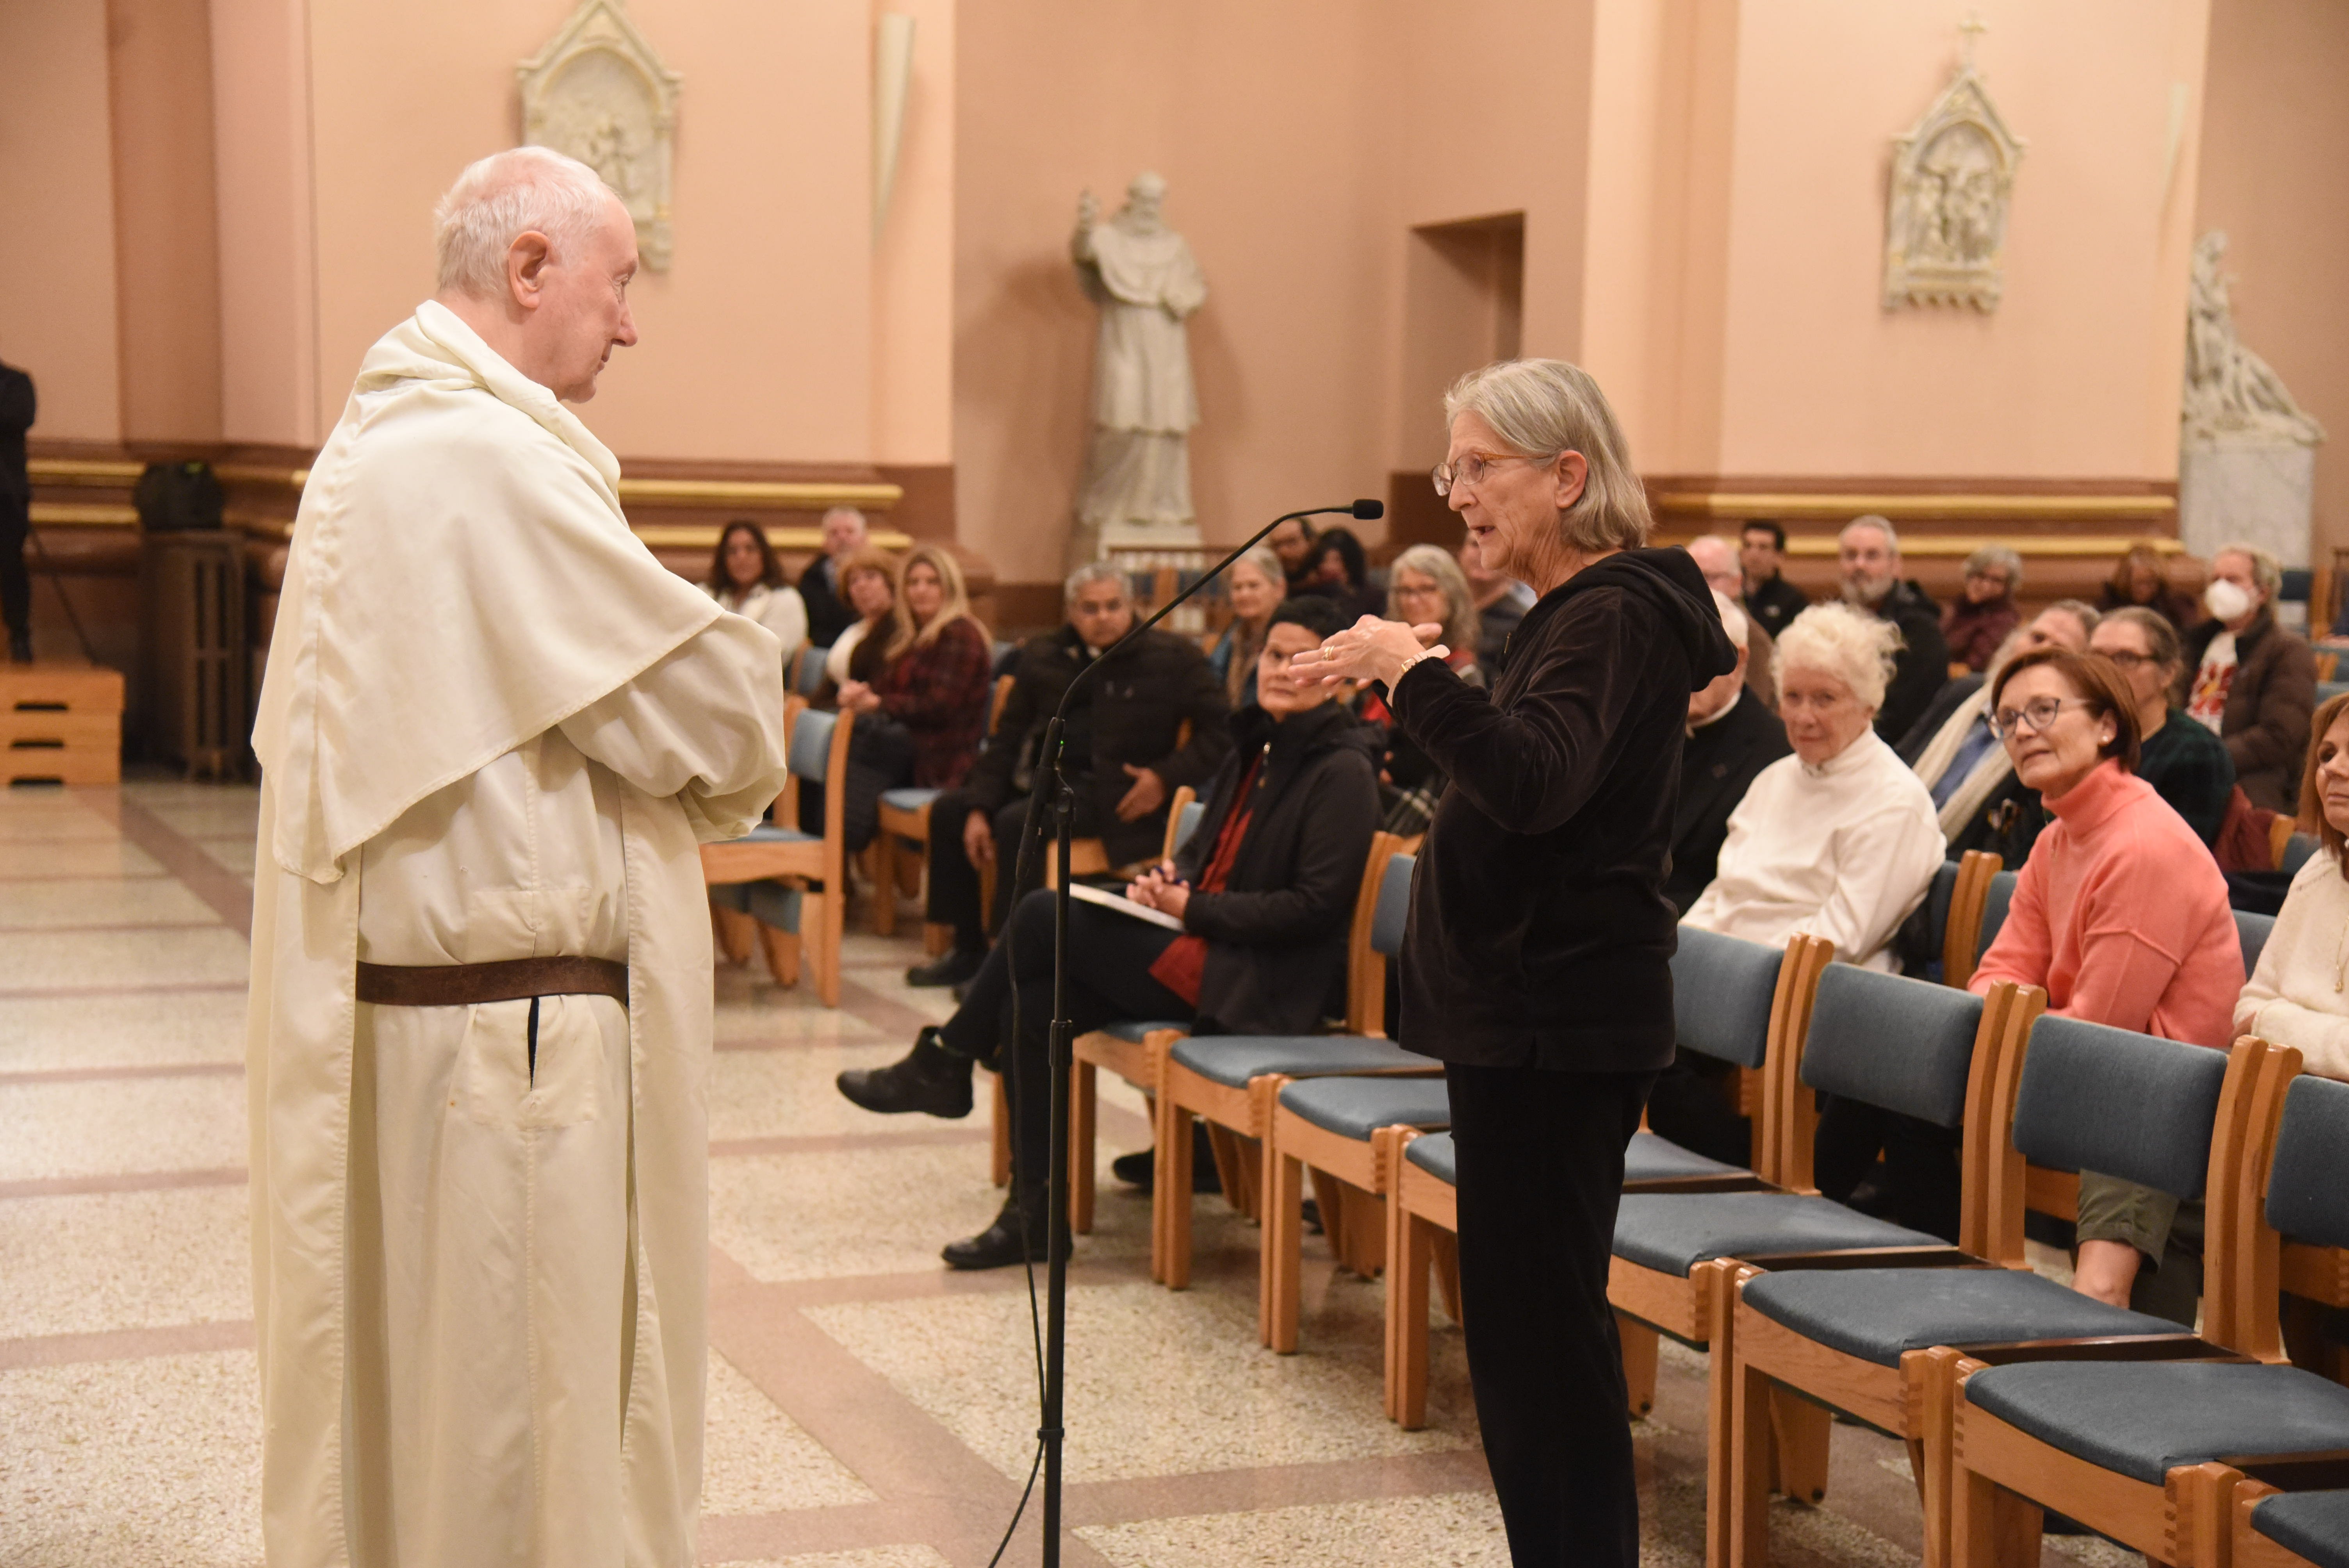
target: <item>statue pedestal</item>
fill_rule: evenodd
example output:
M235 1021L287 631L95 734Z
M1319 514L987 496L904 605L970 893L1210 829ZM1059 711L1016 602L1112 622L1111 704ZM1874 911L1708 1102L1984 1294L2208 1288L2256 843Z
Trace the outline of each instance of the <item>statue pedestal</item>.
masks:
M1134 552L1164 551L1198 552L1205 544L1196 522L1158 523L1130 521L1103 525L1099 533L1100 558L1105 559Z
M2266 446L2188 447L2181 451L2178 508L2181 542L2189 552L2207 560L2218 548L2232 541L2251 543L2270 551L2285 568L2307 568L2312 555L2313 447L2295 443Z

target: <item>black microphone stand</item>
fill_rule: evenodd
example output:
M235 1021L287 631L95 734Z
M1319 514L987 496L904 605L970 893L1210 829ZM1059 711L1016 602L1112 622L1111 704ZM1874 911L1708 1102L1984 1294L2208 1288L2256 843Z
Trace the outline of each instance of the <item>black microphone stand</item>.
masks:
M1059 1566L1062 1483L1067 1274L1071 1237L1064 1222L1069 1201L1069 1119L1073 1033L1066 991L1073 792L1065 778L1062 751L1066 711L1078 688L1108 659L1157 624L1285 522L1337 512L1369 521L1383 515L1382 502L1364 499L1347 505L1286 513L1260 530L1076 673L1045 729L1040 758L1050 778L1039 777L1015 862L1015 888L1025 886L1033 851L1040 846L1040 812L1048 809L1054 817L1058 876L1055 889L1053 1015L1049 1039L1050 1119L1044 1222L1049 1241L1045 1360L1039 1436L1044 1447L1042 1562L1046 1568Z

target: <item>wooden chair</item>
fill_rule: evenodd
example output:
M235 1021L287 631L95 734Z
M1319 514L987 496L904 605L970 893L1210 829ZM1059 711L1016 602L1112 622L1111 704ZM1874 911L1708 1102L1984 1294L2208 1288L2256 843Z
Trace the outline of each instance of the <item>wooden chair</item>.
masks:
M1741 1260L1783 1268L1935 1267L1964 1263L1969 1255L1938 1237L1870 1217L1818 1195L1812 1185L1808 1120L1780 1114L1788 1137L1778 1168L1785 1191L1625 1195L1619 1211L1609 1296L1619 1313L1712 1352L1711 1430L1732 1430L1734 1283ZM1993 1082L2017 989L2003 984L1984 996L1836 964L1820 971L1796 1055L1788 1048L1795 1105L1807 1107L1816 1089L1946 1127L1960 1126L1970 1101ZM1765 1398L1755 1462L1776 1468L1776 1490L1808 1503L1824 1497L1829 1414L1817 1405L1773 1394ZM1726 1562L1727 1445L1714 1443L1711 1449L1708 1497L1709 1562Z
M2287 1492L2264 1481L2247 1479L2236 1488L2230 1554L2232 1568L2349 1568L2349 1489Z
M2222 1054L2069 1019L2037 1016L2041 993L2021 992L1991 1090L1968 1103L1961 1243L1970 1260L1951 1269L1793 1274L1741 1266L1733 1333L1732 1423L1713 1440L1728 1447L1728 1563L1744 1568L1764 1561L1767 1497L1759 1472L1758 1398L1767 1386L1782 1385L1906 1439L1925 1514L1926 1563L1940 1568L1951 1532L1950 1409L1956 1350L1987 1363L2063 1353L2153 1359L2214 1351L2181 1326L2093 1300L2028 1272L2023 1248L2023 1145L2044 1161L2117 1169L2190 1196L2214 1178L2213 1150L2230 1115ZM2128 1105L2116 1109L2109 1088L2123 1080L2134 1086ZM2130 1163L2134 1151L2160 1150L2158 1167Z
M1788 1140L1779 1123L1794 1100L1777 1080L1788 1073L1829 945L1798 937L1781 949L1683 927L1672 964L1679 1047L1723 1061L1760 1064L1755 1079L1754 1170L1742 1170L1708 1160L1644 1130L1635 1134L1626 1150L1626 1192L1776 1191L1764 1175L1775 1172ZM1433 1263L1452 1317L1460 1317L1456 1275L1454 1157L1449 1133L1421 1136L1401 1133L1387 1210L1386 1413L1409 1429L1423 1426L1427 1365L1428 1266ZM1652 1407L1659 1340L1655 1326L1618 1312L1630 1409L1638 1415Z
M1381 1018L1350 1016L1348 1034L1291 1037L1196 1036L1174 1042L1164 1056L1157 1082L1154 1204L1153 1277L1176 1290L1188 1286L1191 1258L1193 1119L1206 1120L1226 1196L1245 1212L1256 1211L1260 1150L1240 1148L1238 1140L1262 1140L1269 1125L1274 1096L1285 1078L1362 1074L1440 1074L1442 1063L1403 1049L1382 1037ZM1371 951L1370 935L1387 861L1418 841L1382 832L1374 836L1358 896L1350 946L1349 995L1359 1006L1370 997L1372 987L1356 981L1363 965L1384 960Z
M1342 1264L1365 1279L1382 1271L1386 1254L1385 1205L1403 1128L1423 1131L1449 1127L1447 1086L1438 1078L1323 1076L1298 1080L1276 1072L1268 1089L1272 1108L1261 1145L1260 1213L1264 1228L1260 1262L1259 1330L1261 1344L1284 1354L1297 1349L1301 1257L1303 1177L1309 1171L1325 1231ZM1367 1036L1382 1036L1386 961L1399 953L1408 916L1415 856L1397 852L1386 860L1371 912L1369 962L1349 965L1359 990L1352 1011Z
M874 844L875 892L873 913L874 934L893 936L896 923L896 902L899 895L918 896L922 886L922 868L926 867L932 807L944 789L917 787L887 789L879 797L878 829ZM990 703L987 736L991 742L1014 679L1006 675L996 679ZM925 951L934 956L945 951L951 935L945 928L925 923ZM982 910L991 895L991 868L981 867ZM920 851L909 867L900 860L903 846L910 844Z
M787 664L791 677L789 695L796 696L810 703L822 692L826 676L823 664L830 649L815 647L804 639Z
M819 712L794 697L786 701L788 776L784 790L775 805L775 821L760 825L743 839L700 847L706 882L713 887L743 885L745 912L759 921L759 932L781 980L787 984L776 954L792 912L781 895L787 888L801 893L797 938L814 970L819 998L826 1007L838 1006L843 907L845 769L854 716ZM825 786L825 831L820 838L797 829L799 781L820 779Z
M2229 1568L2237 1495L2248 1479L2288 1491L2349 1485L2349 1389L2283 1362L2277 1310L2281 1234L2327 1244L2349 1243L2349 1191L2340 1181L2340 1150L2349 1146L2349 1085L2298 1078L2299 1052L2247 1037L2227 1054L2207 1167L2206 1291L2201 1339L2184 1335L2160 1354L2094 1355L2095 1347L2064 1343L2010 1357L1965 1346L1942 1348L1951 1385L1950 1431L1951 1564L1976 1568L2038 1561L2042 1508L2055 1507L2093 1530L2177 1568ZM2102 1140L2097 1167L2137 1181L2160 1172L2176 1182L2186 1161L2175 1146L2158 1148L2130 1125L2143 1095L2132 1095ZM2045 1143L2055 1134L2017 1120L2018 1144Z
M1968 851L1959 863L1940 944L1943 984L1965 988L1997 928L1983 930L1993 883L2002 873L2002 857L1988 851ZM1997 925L2002 925L2005 909L2012 897L2013 879L2009 878L1998 906Z
M1159 1060L1174 1040L1188 1033L1189 1022L1167 1020L1122 1020L1080 1036L1072 1043L1072 1075L1071 1089L1071 1225L1077 1233L1089 1233L1092 1227L1096 1197L1098 1071L1106 1068L1145 1092L1154 1116ZM1170 802L1161 860L1171 860L1195 830L1206 810L1189 785L1177 788Z

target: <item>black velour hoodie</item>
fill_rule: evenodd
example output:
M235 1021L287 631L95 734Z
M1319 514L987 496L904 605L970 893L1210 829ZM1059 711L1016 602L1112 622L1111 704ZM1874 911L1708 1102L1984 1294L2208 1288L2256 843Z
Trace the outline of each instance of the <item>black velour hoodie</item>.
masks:
M1540 599L1511 636L1502 676L1489 694L1464 684L1438 660L1422 660L1397 683L1391 706L1398 722L1451 781L1419 857L1402 962L1401 1045L1451 1062L1591 1072L1653 1071L1669 1064L1675 1037L1670 960L1676 949L1676 915L1661 891L1669 855L1689 694L1736 665L1704 580L1685 551L1645 548L1604 557Z

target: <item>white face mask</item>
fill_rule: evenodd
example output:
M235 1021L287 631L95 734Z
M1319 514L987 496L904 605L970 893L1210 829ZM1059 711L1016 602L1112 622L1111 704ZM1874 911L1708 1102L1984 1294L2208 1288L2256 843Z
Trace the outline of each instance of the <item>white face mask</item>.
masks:
M2231 580L2217 579L2209 584L2204 596L2205 606L2214 617L2223 623L2239 619L2252 608L2253 601L2249 592Z

